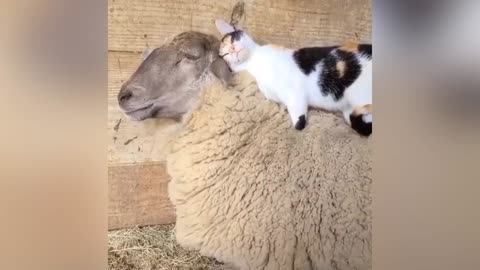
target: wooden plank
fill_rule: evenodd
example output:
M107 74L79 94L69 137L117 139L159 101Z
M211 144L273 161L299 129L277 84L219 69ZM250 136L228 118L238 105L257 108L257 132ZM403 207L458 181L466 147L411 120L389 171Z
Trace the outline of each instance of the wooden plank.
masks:
M117 97L118 92L123 82L127 80L136 69L141 61L141 57L139 53L119 52L108 52L108 121L107 126L109 139L108 152L108 160L111 165L127 163L156 162L165 161L165 148L168 141L180 126L179 124L169 120L149 119L141 122L129 120L123 113L118 106Z
M344 42L347 38L365 42L371 42L371 29L372 21L371 0L340 0L334 1L302 0L298 1L286 0L246 0L246 6L245 29L256 39L262 43L273 43L293 48L318 45L325 45ZM148 46L153 47L163 43L167 39L183 31L194 30L212 34L219 36L214 25L214 19L219 18L229 19L232 8L237 0L223 1L200 0L194 1L186 1L166 0L162 1L150 0L109 0L109 12L108 16L109 34L109 50L128 51L141 51Z
M170 179L166 171L165 163L152 163L150 164L137 164L113 166L108 166L109 192L108 223L108 229L115 229L138 225L170 224L175 222L175 214L174 209L168 197L168 183Z

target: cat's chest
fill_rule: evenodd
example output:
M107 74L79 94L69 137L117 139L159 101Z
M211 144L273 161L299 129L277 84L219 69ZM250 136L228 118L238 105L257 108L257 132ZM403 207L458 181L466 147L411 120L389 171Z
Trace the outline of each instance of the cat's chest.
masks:
M272 70L264 69L259 69L250 73L254 76L258 86L259 90L269 99L278 99L276 92L280 91L280 87L278 86L282 85L277 81L274 80L274 74L270 71Z
M274 64L270 62L262 61L264 59L260 58L258 58L253 61L250 64L249 72L254 76L257 81L265 85L274 85L275 81L276 73L278 76L278 68L276 68Z

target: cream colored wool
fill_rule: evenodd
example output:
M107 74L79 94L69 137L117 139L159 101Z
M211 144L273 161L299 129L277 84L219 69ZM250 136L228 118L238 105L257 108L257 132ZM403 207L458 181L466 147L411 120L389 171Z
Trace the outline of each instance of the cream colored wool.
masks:
M341 116L326 112L309 110L308 126L301 132L292 127L285 108L265 99L259 91L252 77L245 73L236 74L234 87L225 88L217 81L205 89L199 106L186 121L184 130L170 144L170 152L167 156L169 173L172 178L169 188L170 197L176 208L177 218L176 233L177 241L184 247L199 250L201 254L213 257L220 261L233 264L240 269L371 269L371 201L372 162L371 140L360 136L346 124Z

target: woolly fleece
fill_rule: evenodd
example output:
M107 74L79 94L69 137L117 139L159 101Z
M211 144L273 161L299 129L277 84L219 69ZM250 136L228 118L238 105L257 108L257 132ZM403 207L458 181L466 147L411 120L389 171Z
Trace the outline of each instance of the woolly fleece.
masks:
M176 236L178 243L184 247L198 250L202 254L233 265L240 269L371 269L372 198L371 194L372 168L371 138L361 137L345 123L341 116L326 112L309 110L308 126L302 131L294 130L284 107L265 99L259 91L252 77L246 73L240 73L234 76L233 86L227 88L216 80L203 90L199 105L185 121L184 128L171 143L167 158L168 170L172 179L169 186L169 195L177 210Z

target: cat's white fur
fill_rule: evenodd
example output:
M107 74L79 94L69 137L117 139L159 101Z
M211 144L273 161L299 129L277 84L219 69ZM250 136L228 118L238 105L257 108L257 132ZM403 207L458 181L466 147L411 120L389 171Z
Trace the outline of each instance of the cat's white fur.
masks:
M231 48L227 51L220 49L220 53L230 66L233 71L237 72L245 70L255 77L258 87L267 99L284 104L288 110L294 126L301 115L307 116L308 106L319 108L331 111L342 111L346 122L350 125L350 114L357 108L372 103L372 60L365 57L358 57L362 70L358 78L345 90L344 95L340 100L336 101L330 95L324 96L321 92L318 84L319 74L321 74L321 66L317 65L317 69L306 76L296 63L293 56L294 50L290 49L283 49L270 45L259 45L244 32L240 40L234 42L235 48ZM222 35L236 31L231 25L222 20L216 20L216 26ZM364 122L372 122L372 115L370 111L362 116Z

